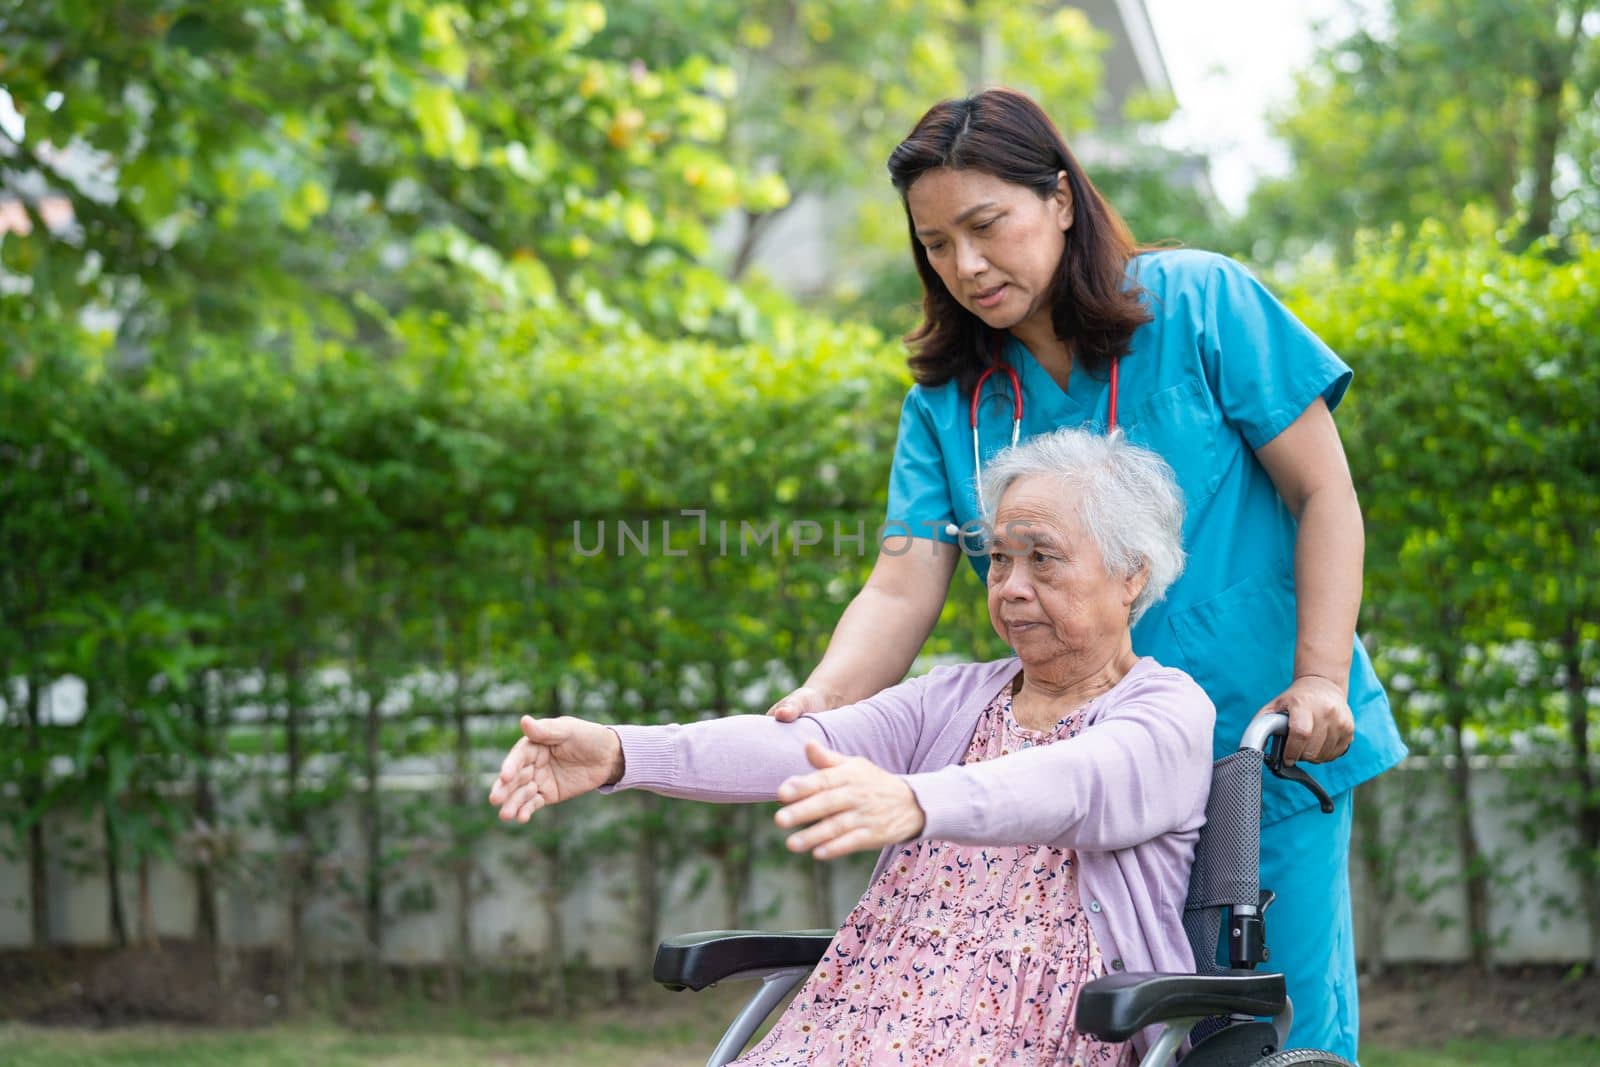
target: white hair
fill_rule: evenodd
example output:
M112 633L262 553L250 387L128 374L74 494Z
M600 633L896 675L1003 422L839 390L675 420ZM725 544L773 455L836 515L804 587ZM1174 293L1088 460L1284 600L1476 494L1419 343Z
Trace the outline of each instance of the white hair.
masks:
M1121 578L1144 572L1147 581L1130 608L1130 625L1162 597L1184 568L1185 556L1181 537L1185 502L1171 467L1158 453L1127 441L1120 430L1104 436L1074 429L1061 429L1004 449L983 466L982 489L989 511L984 517L988 530L996 529L996 509L1009 486L1026 477L1047 476L1077 491L1077 518L1101 554L1108 575Z

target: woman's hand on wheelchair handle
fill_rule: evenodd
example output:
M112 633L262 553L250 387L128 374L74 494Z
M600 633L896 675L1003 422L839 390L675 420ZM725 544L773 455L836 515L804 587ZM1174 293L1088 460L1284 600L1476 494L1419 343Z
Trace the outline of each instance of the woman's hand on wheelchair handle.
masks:
M925 816L910 787L903 779L860 757L846 757L812 740L806 747L807 758L818 771L786 780L779 788L778 799L786 805L774 817L779 828L804 827L788 837L785 844L794 852L810 851L820 861L864 850L875 850L919 836L925 824Z
M612 729L572 717L541 719L524 716L518 722L524 736L512 746L489 793L489 802L499 807L502 821L526 823L539 808L570 799L621 779L624 765L620 739Z
M1296 677L1288 688L1260 709L1258 715L1276 711L1289 715L1289 729L1284 741L1284 764L1291 765L1300 760L1317 763L1329 761L1343 755L1352 742L1355 730L1353 716L1343 687L1323 676L1307 674Z

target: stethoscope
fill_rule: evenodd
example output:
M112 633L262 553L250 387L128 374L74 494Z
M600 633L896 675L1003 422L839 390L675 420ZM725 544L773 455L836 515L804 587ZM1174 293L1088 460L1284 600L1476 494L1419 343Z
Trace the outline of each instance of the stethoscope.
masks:
M1005 375L1011 393L1012 423L1010 445L1014 446L1018 443L1023 412L1023 400L1020 379L1016 370L1000 356L1000 341L996 338L994 359L980 376L973 390L969 410L969 423L972 441L978 510L980 517L987 514L983 496L981 460L979 441L979 415L985 384L999 372ZM1110 363L1107 423L1107 434L1112 432L1117 428L1118 372L1119 360L1113 359ZM944 531L947 536L960 538L963 530L955 522L946 524Z

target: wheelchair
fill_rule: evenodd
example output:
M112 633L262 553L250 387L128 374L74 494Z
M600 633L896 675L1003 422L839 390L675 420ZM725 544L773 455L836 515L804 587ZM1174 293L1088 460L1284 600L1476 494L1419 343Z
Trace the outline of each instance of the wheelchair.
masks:
M1284 1048L1293 1015L1282 974L1255 971L1268 957L1264 916L1275 895L1259 886L1260 821L1263 765L1278 777L1296 781L1315 793L1325 814L1334 811L1330 797L1302 768L1282 764L1282 742L1289 724L1282 713L1257 717L1248 728L1238 750L1214 763L1205 823L1197 842L1183 922L1197 962L1197 974L1115 973L1093 980L1080 990L1075 1028L1104 1041L1123 1042L1150 1026L1163 1027L1139 1067L1170 1067L1187 1041L1182 1067L1355 1067L1332 1052ZM700 990L727 980L758 980L761 984L725 1032L706 1065L720 1067L738 1057L767 1016L808 976L834 938L833 929L788 932L716 931L678 935L660 943L653 967L653 979L671 990ZM1227 965L1219 962L1225 939Z

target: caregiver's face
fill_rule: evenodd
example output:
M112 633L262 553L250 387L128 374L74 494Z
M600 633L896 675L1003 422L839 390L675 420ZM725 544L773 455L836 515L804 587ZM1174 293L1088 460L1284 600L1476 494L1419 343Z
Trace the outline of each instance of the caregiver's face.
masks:
M1027 667L1079 659L1093 660L1121 646L1128 632L1130 608L1142 585L1142 575L1114 576L1108 574L1101 555L1078 521L1076 491L1064 489L1057 479L1044 476L1020 478L1006 490L997 508L988 579L988 607L995 630Z
M957 302L994 329L1009 330L1049 324L1051 291L1074 214L1064 179L1057 192L1042 200L1033 189L977 170L936 168L918 177L907 190L906 202L917 241L921 243L930 265Z

